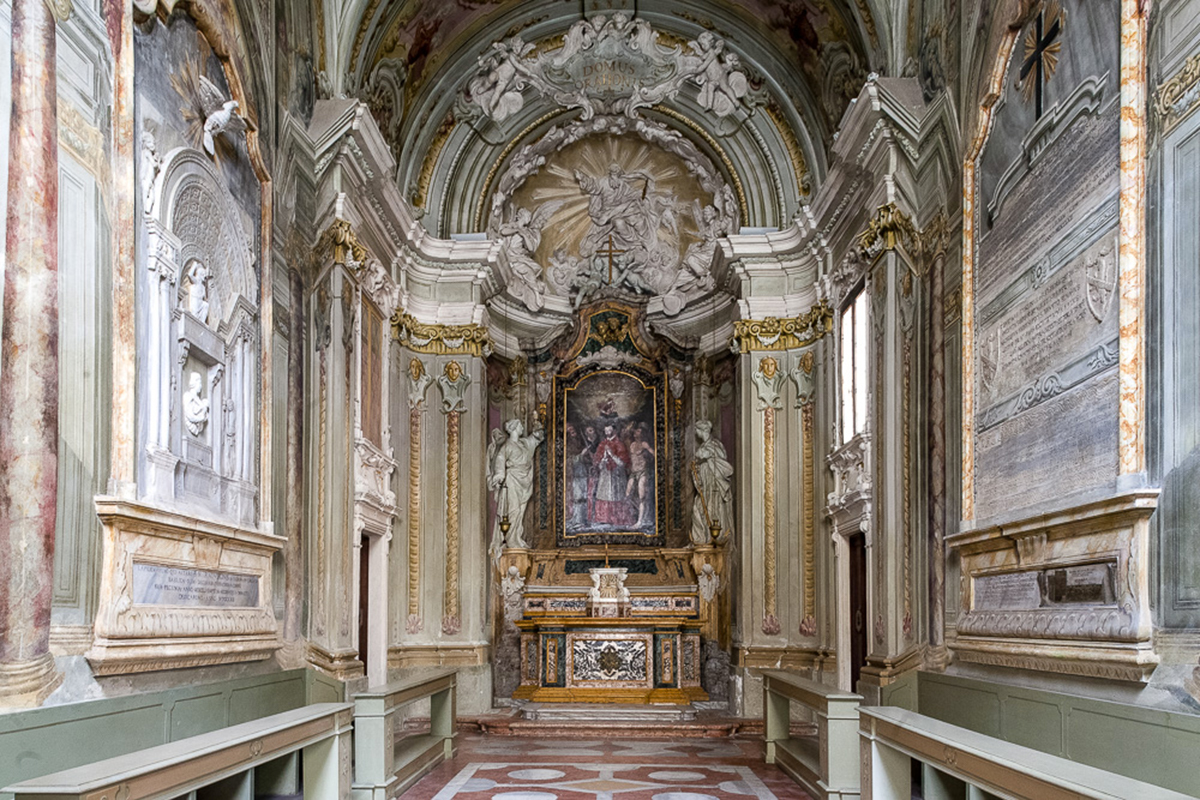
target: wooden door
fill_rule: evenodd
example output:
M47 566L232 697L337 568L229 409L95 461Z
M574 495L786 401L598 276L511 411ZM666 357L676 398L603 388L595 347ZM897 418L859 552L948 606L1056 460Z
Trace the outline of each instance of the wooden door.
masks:
M360 571L358 617L358 656L366 671L368 665L369 619L370 597L369 593L370 579L370 537L363 533L360 545Z
M862 533L849 537L850 608L851 628L850 647L851 691L857 691L858 682L868 649L869 612L867 606L867 578L865 544L865 537Z

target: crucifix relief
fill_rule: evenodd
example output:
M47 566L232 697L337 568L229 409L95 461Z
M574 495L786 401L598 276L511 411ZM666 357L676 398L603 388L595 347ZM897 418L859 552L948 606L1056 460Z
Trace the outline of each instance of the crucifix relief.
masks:
M613 285L613 272L616 265L615 258L627 252L626 250L617 248L614 243L613 237L610 233L607 240L607 244L606 248L597 250L595 255L603 257L607 257L608 274L607 283Z
M1033 101L1035 108L1035 118L1040 119L1044 111L1044 87L1057 68L1058 58L1062 45L1061 37L1065 23L1065 14L1056 1L1038 13L1033 26L1025 38L1025 54L1019 70L1018 83L1026 102Z

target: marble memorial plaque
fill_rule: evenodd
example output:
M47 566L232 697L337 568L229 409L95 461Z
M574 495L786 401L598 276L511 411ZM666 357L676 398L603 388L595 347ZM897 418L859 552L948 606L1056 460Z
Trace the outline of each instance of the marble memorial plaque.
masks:
M173 567L135 562L133 566L133 600L135 604L175 606L228 608L257 607L259 603L259 580L258 576L216 571Z
M1036 570L983 576L974 579L974 610L1027 610L1036 609L1041 606L1041 593L1039 587L1039 574Z
M1046 576L1047 593L1049 602L1056 605L1063 604L1108 605L1115 603L1114 575L1117 565L1113 562L1081 565L1048 570Z

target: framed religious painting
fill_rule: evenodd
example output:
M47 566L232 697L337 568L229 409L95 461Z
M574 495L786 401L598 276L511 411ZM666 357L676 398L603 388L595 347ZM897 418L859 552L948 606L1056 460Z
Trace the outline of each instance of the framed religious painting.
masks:
M662 547L665 543L666 400L664 375L633 367L611 368L595 365L555 379L555 402L554 449L558 505L556 533L559 547L595 544L633 544Z

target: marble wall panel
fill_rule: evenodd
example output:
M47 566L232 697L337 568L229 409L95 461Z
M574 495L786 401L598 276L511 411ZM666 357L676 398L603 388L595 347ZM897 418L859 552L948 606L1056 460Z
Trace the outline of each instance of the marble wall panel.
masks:
M1116 231L1119 154L1116 46L1118 24L1116 4L1061 3L1066 12L1055 71L1043 85L1043 112L1039 118L1034 98L1021 91L1019 73L1025 50L1021 45L1012 58L994 128L981 156L978 187L981 211L975 279L975 453L976 519L1014 518L1032 507L1059 502L1068 495L1111 486L1117 475L1118 248ZM1023 41L1034 31L1032 22L1020 35Z

